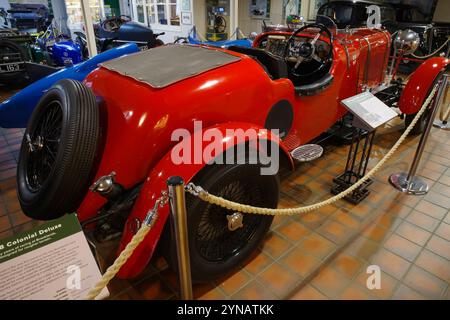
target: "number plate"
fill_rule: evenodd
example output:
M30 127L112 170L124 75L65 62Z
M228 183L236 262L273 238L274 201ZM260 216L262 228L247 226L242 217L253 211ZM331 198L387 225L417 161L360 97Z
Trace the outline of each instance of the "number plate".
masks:
M9 64L0 64L0 73L7 73L20 71L21 69L20 65L23 63L11 63Z

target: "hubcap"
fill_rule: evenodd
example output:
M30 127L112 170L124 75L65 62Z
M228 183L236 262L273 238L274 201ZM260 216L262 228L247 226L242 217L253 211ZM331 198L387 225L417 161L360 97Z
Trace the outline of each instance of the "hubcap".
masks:
M212 262L222 262L239 253L253 237L261 222L263 217L259 215L243 215L239 212L235 212L209 204L207 204L201 210L202 213L199 220L195 237L195 246L202 257L206 260ZM217 187L218 190L217 195L230 200L246 204L255 205L263 203L263 199L260 187L256 184L248 183L236 180L231 182L226 182Z
M228 224L228 228L230 231L234 231L238 229L243 227L243 216L241 213L237 212L236 212L231 215L227 215Z

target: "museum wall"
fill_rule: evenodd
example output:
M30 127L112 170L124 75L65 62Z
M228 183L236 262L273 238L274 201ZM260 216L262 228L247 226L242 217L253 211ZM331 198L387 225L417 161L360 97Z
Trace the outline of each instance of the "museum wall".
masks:
M438 22L450 22L450 0L441 0L437 2L437 6L434 14L433 21Z
M248 33L255 32L259 33L262 31L261 27L262 23L262 19L251 18L249 14L249 8L251 0L239 0L239 28L246 34L250 34ZM270 17L266 23L272 22L270 23L276 24L281 23L282 15L282 6L283 0L271 0L270 13Z

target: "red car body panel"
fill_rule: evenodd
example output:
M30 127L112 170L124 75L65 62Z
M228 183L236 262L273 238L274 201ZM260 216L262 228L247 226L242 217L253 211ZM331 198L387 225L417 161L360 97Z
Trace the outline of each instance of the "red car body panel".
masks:
M203 169L208 161L214 159L211 157L205 158L201 157L201 163L197 163L178 165L173 163L171 159L171 151L169 151L152 170L145 181L134 207L127 221L119 251L122 251L135 234L136 226L136 221L142 222L148 212L152 209L156 199L160 196L162 191L167 189L166 182L172 176L181 176L187 184L199 171ZM169 213L168 206L165 206L158 211L158 219L144 242L137 248L132 256L122 268L118 274L119 278L131 278L137 276L147 265L155 249ZM237 141L234 136L227 134L226 129L240 129L244 130L251 129L259 130L264 128L262 128L250 123L241 123L229 122L205 129L218 129L226 139L231 137L232 145ZM288 158L292 160L288 151L274 134L267 130L263 130L258 138L264 140L268 140L280 143L281 149ZM189 141L192 151L196 147L194 141L202 141L203 144L199 150L204 150L208 143L199 138L206 130L194 132ZM225 139L222 142L225 151L227 144L231 140Z
M159 89L102 67L91 73L84 82L98 96L105 136L98 166L94 180L116 171L116 182L127 189L144 182L143 186L127 221L119 251L123 249L133 236L137 220L141 223L147 213L166 186L166 179L172 175L180 175L187 184L206 164L176 165L171 161L170 151L178 142L170 140L174 129L185 128L192 133L194 120L201 120L203 128L216 127L221 130L228 128L263 128L269 111L274 104L282 100L288 101L293 108L294 116L292 128L280 144L281 149L287 152L313 139L329 128L347 112L339 103L343 99L361 92L363 88L377 86L384 80L391 37L385 31L356 30L353 34L336 36L333 42L333 61L330 71L334 78L332 83L320 92L310 96L298 96L295 92L293 83L288 79L271 80L261 65L248 56L230 51L224 51L240 57L240 61L228 64ZM144 268L150 259L156 246L168 214L168 205L159 210L159 219L151 232L120 271L119 276L123 278L134 277ZM89 191L77 211L80 221L95 217L106 201L104 197ZM369 53L372 63L366 66L365 60ZM256 46L262 38L264 34L255 39ZM300 36L313 37L307 33ZM268 139L273 139L269 133Z
M414 114L418 112L430 91L437 76L446 68L449 63L449 59L441 57L433 57L422 63L411 76L403 91L398 103L399 109L406 114Z

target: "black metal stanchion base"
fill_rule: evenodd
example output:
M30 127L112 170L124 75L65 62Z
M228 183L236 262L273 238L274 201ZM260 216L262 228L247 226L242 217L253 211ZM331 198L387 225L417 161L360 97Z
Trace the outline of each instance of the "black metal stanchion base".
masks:
M335 186L332 187L331 192L332 194L336 195L344 191L350 187L355 183L351 182L347 182L352 178L357 176L352 172L345 172L333 179ZM366 189L374 182L370 179L369 179L362 184L362 185L349 195L344 197L344 199L353 204L358 204L363 200L370 194L370 190ZM349 180L349 175L351 176ZM359 179L354 179L357 180Z
M336 195L346 190L354 184L365 175L373 144L375 130L369 132L358 128L354 128L351 142L345 168L343 173L333 179L334 185L331 189L331 193ZM371 192L366 188L372 184L372 180L368 179L363 184L350 194L344 197L344 199L353 204L358 204L368 196Z

